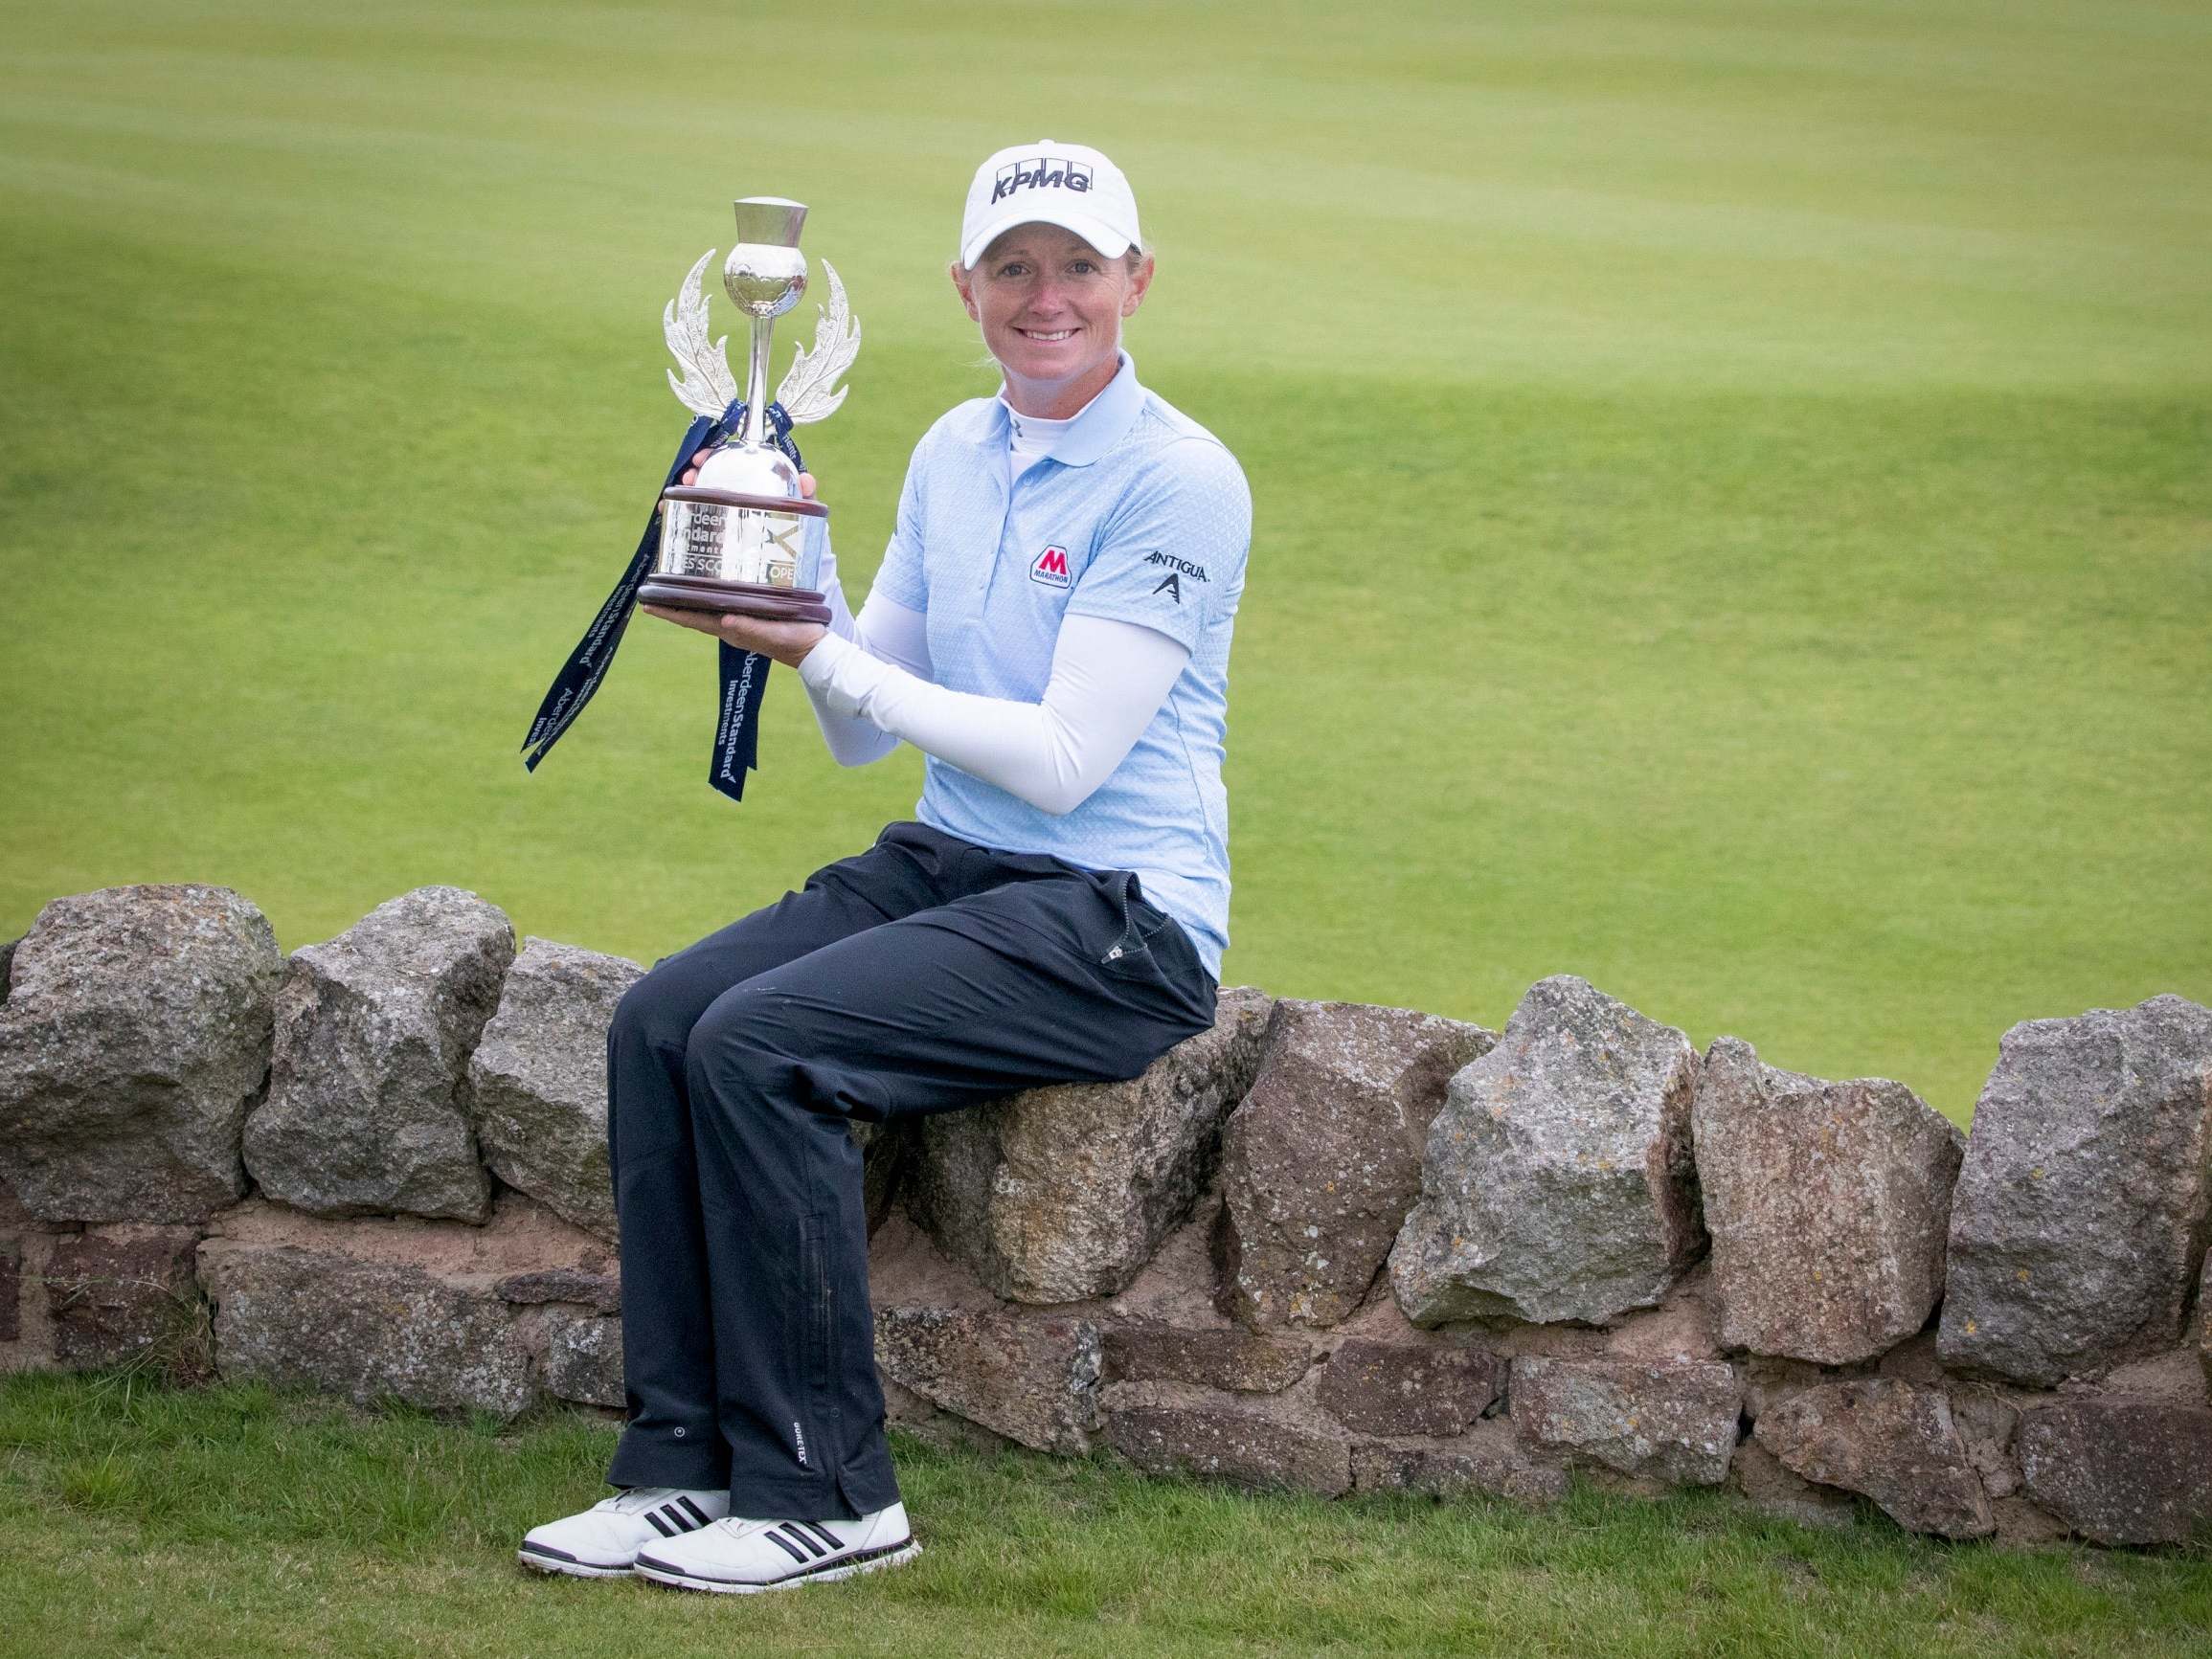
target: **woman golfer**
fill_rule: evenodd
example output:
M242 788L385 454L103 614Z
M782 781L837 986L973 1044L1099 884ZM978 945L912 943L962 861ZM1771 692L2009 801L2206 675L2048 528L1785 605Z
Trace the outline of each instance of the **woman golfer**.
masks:
M869 851L824 867L785 897L662 961L623 998L609 1033L610 1142L620 1222L627 1423L607 1476L621 1493L528 1534L520 1558L542 1570L738 1593L829 1581L916 1556L888 1449L872 1349L861 1160L847 1125L957 1109L1037 1084L1127 1078L1211 1021L1230 893L1223 764L1227 665L1250 534L1250 498L1238 464L1218 440L1142 386L1118 340L1154 276L1127 180L1096 149L1044 141L992 155L971 183L952 281L1004 375L1001 391L944 415L914 449L884 564L856 619L825 560L831 626L655 611L799 669L834 758L862 765L909 741L929 757L915 821L892 823Z

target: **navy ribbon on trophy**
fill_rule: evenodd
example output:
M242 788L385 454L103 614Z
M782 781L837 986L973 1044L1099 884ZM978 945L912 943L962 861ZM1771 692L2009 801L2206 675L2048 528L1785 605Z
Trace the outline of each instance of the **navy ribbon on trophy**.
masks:
M523 746L526 771L533 771L598 691L634 613L638 592L650 572L658 550L662 511L658 502L629 564L545 695ZM757 767L757 720L771 659L718 640L718 722L709 773L710 785L732 799L742 799L745 773ZM742 429L747 405L739 399L731 403L719 417L699 416L688 426L662 488L675 486L694 454ZM802 471L804 463L791 436L792 423L780 403L770 402L766 415L773 442Z

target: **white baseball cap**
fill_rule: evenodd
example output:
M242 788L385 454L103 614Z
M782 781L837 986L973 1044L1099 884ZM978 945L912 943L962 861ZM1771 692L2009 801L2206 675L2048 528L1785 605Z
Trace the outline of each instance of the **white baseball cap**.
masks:
M1040 221L1058 225L1076 234L1109 259L1142 246L1134 196L1123 172L1101 152L1088 146L1047 140L1004 148L981 164L968 191L961 233L960 264L972 268L992 241L1015 225Z

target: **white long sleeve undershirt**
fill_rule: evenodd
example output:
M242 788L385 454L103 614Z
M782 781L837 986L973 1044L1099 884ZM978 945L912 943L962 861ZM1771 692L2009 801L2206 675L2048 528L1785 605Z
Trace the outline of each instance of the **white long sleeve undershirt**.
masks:
M854 617L836 573L834 553L825 549L819 578L825 602L831 610L830 638L854 643L870 655L926 680L932 676L924 615L871 593L859 618ZM835 762L849 768L877 761L896 749L899 739L862 718L833 711L808 676L805 661L812 661L830 641L824 639L801 664L798 673L807 688L819 727Z
M954 691L931 681L925 614L873 594L853 618L832 570L824 574L824 591L832 610L831 630L799 666L827 746L840 765L861 765L883 757L902 740L1050 814L1066 814L1086 798L1118 766L1164 702L1190 655L1181 642L1149 627L1118 619L1075 615L1063 619L1043 700L1035 703Z

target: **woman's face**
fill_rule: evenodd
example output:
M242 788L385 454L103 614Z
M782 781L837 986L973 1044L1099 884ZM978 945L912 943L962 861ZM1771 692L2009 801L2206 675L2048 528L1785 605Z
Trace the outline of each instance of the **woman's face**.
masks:
M1112 379L1117 361L1121 320L1135 312L1149 286L1154 262L1146 256L1133 272L1125 259L1107 259L1076 235L1058 226L1035 222L1015 227L995 240L972 268L952 267L952 278L970 315L979 322L987 347L1015 388L1094 394Z

